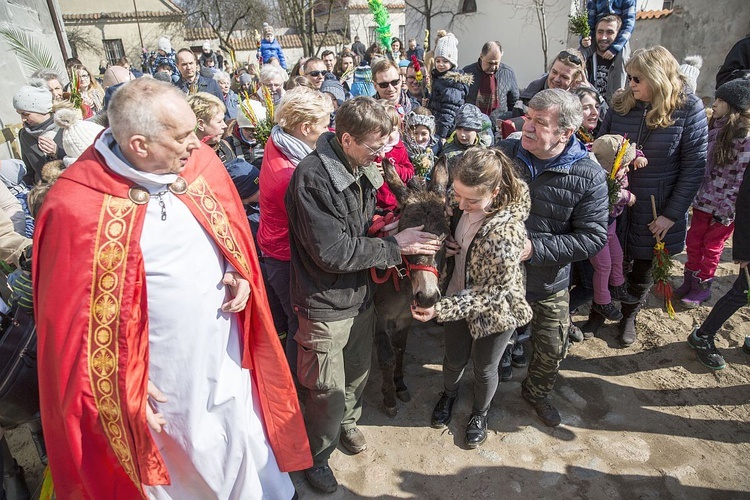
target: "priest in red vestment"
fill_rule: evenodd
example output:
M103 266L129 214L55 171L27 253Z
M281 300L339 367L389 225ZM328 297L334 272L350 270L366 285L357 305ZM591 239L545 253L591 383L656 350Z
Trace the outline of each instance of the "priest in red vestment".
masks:
M195 137L196 119L178 88L149 78L126 83L112 98L108 112L111 127L60 177L47 196L37 220L33 260L34 294L39 341L38 356L42 417L55 491L58 498L266 498L291 499L296 493L287 473L313 464L294 386L272 321L246 216L229 176L216 154Z

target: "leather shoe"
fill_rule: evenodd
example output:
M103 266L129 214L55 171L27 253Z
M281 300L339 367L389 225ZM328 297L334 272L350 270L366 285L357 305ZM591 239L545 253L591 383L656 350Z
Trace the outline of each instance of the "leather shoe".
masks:
M457 398L448 396L443 392L441 392L441 396L432 413L431 426L434 428L444 428L451 420L453 406Z
M366 440L362 432L356 427L345 430L343 428L340 435L340 441L344 448L353 454L361 453L367 449L367 445Z
M537 415L546 426L553 427L558 426L561 422L561 418L559 412L551 403L550 399L547 397L539 401L535 401L529 393L523 388L521 392L523 398L533 407Z
M338 487L338 483L330 467L326 464L318 466L314 466L305 470L305 477L312 487L324 493L332 493L336 491Z
M486 428L487 430L487 416L473 414L471 417L467 426L465 437L465 443L468 448L475 448L482 444L486 441L487 435Z

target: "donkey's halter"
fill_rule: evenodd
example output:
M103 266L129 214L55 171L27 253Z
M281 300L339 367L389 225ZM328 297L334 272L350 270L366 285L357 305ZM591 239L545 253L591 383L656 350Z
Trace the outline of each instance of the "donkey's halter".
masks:
M405 256L402 256L402 263L399 265L387 268L383 276L378 276L376 267L371 268L370 272L373 282L379 285L384 283L391 279L393 280L393 284L396 291L400 291L400 281L408 277L410 280L413 271L424 271L433 273L437 277L439 278L439 272L436 267L427 265L410 263Z

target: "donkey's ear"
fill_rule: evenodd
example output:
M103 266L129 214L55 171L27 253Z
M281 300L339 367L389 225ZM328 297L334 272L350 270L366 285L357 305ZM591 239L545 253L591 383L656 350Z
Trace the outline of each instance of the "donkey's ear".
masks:
M430 190L443 197L446 197L447 188L449 181L449 176L446 157L442 156L436 161L430 181Z
M388 158L383 158L382 164L385 180L397 200L399 207L403 207L406 203L407 198L409 193L408 189L396 172L395 168Z

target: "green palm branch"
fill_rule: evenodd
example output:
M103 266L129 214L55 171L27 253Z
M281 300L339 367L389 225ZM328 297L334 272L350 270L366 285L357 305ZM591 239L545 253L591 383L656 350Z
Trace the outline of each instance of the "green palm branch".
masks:
M28 72L29 75L38 70L44 68L49 68L55 70L58 74L62 74L54 59L52 54L45 45L28 33L12 27L0 28L0 35L5 39L17 56L19 60Z

